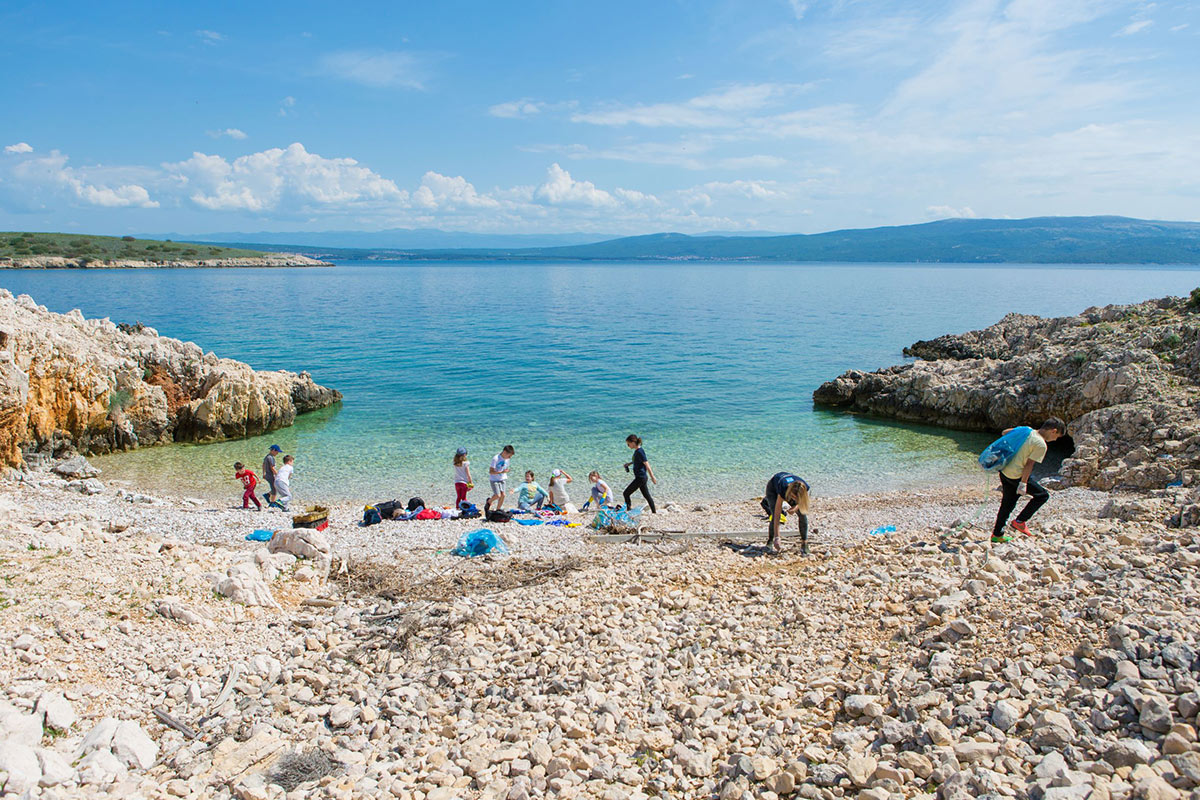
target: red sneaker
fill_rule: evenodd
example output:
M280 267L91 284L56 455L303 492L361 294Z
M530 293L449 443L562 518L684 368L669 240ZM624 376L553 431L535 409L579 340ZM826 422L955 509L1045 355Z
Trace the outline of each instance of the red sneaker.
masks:
M1014 520L1009 523L1009 526L1020 533L1026 536L1030 536L1032 535L1025 522L1018 520Z

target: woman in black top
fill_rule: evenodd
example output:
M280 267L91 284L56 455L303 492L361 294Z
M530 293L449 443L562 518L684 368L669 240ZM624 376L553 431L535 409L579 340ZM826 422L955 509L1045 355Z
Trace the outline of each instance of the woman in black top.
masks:
M624 467L628 472L632 463L634 478L624 491L625 508L630 508L632 495L635 490L639 490L645 498L652 513L656 513L656 507L654 501L649 492L647 479L657 485L657 480L649 463L645 452L642 446L642 441L638 436L631 434L626 439L627 446L634 450L633 461L624 463Z
M790 506L793 513L797 513L799 530L801 538L801 553L808 556L808 546L807 542L809 501L809 486L806 481L790 473L781 472L774 475L768 482L761 505L769 518L768 549L779 553L780 545L781 524L786 518L783 507L785 503Z

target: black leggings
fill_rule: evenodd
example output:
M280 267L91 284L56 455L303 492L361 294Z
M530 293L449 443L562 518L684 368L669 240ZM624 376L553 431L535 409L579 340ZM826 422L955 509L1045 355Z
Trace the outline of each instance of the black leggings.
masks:
M656 507L648 487L648 476L642 476L634 478L624 491L624 500L626 508L630 508L632 495L635 490L639 490L646 500L652 513L656 513Z
M1017 492L1020 481L1000 474L1001 487L1003 494L994 527L993 536L1001 536L1010 515L1017 504L1019 496ZM1027 483L1027 489L1030 499L1017 517L1018 521L1027 522L1033 515L1049 498L1049 492L1031 478Z

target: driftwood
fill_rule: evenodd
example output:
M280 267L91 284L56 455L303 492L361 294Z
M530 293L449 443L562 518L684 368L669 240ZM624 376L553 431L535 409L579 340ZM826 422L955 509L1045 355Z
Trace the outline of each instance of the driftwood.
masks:
M196 739L200 734L194 729L162 710L155 707L152 711L158 719L164 724L180 732L188 739Z
M585 541L598 544L637 543L654 543L695 539L721 540L726 539L766 539L767 531L699 532L642 530L632 534L596 534L587 536ZM781 533L781 540L800 540L799 533Z

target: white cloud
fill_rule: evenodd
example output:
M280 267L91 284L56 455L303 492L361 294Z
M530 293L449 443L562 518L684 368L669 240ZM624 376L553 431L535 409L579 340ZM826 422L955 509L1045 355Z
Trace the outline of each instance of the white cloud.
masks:
M62 192L88 205L112 208L157 208L159 203L151 199L148 189L137 183L120 181L121 170L109 170L112 181L105 181L101 174L99 179L91 173L101 173L100 169L82 170L68 166L66 156L55 150L44 156L28 156L30 149L9 151L15 154L27 156L11 167L11 181L18 185L23 185L33 192L47 191L56 194Z
M424 89L424 63L410 52L355 50L329 53L321 57L318 63L319 71L323 74L374 88L389 88Z
M614 206L617 202L610 193L596 187L592 182L575 180L559 164L555 163L548 168L547 180L534 191L534 198L550 205L566 205L600 207Z
M695 97L683 102L617 107L573 114L572 121L604 126L638 125L648 127L720 128L738 126L742 114L763 108L769 104L806 87L786 84L764 83L734 86Z
M492 105L489 109L489 115L504 118L516 118L539 114L544 108L546 104L526 99Z
M214 45L224 40L225 36L219 32L203 29L195 32L197 37L199 37L205 44Z
M926 211L928 216L938 219L952 218L963 219L975 219L980 216L972 209L968 206L957 208L946 205L932 205L927 207Z
M25 154L33 152L33 147L25 142L19 142L11 145L5 146L4 150L6 153L19 154Z
M757 202L785 200L788 194L779 188L777 183L772 181L735 180L733 181L712 181L683 190L679 193L686 205L700 207L710 207L722 198L732 198Z
M630 190L622 188L616 188L613 192L616 198L632 206L661 206L662 202L654 195L634 190Z
M374 201L406 202L408 196L391 181L380 176L351 158L326 158L307 151L301 143L295 143L283 149L275 148L239 157L231 162L219 156L196 153L186 161L164 165L165 169L184 189L192 203L209 210L243 210L258 213L284 208L319 206L345 206Z
M1146 30L1154 24L1153 20L1142 19L1133 21L1129 23L1117 31L1113 36L1120 37L1133 35Z
M247 138L247 134L239 129L235 128L228 128L224 129L212 130L206 132L209 137L214 138L227 137L236 140L243 140Z
M1057 37L1070 28L1097 20L1111 9L1109 0L1064 0L1050 4L1039 0L1012 0L1006 4L994 1L963 4L942 20L930 24L930 51L936 54L922 69L897 85L883 109L883 117L934 130L963 134L1027 133L1035 126L1051 126L1069 114L1105 109L1136 92L1126 81L1099 78L1095 69L1096 54L1063 46Z
M423 177L421 186L412 193L412 201L414 205L429 209L455 210L460 209L498 208L500 204L495 198L479 194L474 186L461 176L453 177L443 175L429 170Z
M796 20L802 20L807 12L809 5L807 2L802 2L802 0L788 0L792 12Z

